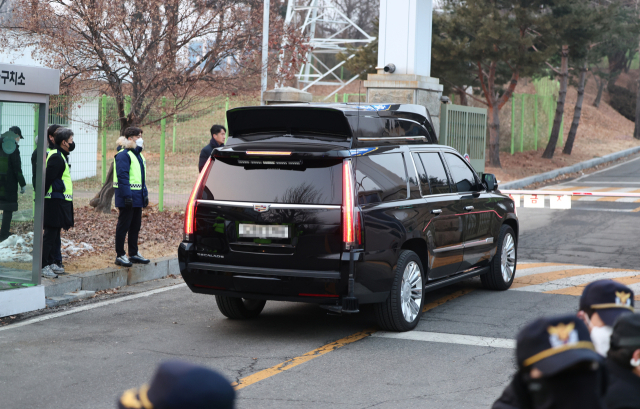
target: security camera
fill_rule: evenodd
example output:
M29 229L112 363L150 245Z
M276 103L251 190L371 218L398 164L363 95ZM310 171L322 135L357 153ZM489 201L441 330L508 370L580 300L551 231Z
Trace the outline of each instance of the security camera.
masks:
M396 68L394 64L390 63L391 64L387 64L384 68L384 72L388 73L392 73L395 72Z

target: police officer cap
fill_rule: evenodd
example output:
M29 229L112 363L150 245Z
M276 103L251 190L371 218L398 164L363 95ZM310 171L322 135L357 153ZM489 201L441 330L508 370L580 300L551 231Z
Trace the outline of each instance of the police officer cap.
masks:
M535 367L542 372L544 376L551 376L582 362L594 361L601 362L601 357L597 354L591 341L589 332L585 324L574 315L540 318L529 324L521 330L517 337L516 355L519 368L529 370Z
M580 299L580 309L584 310L588 308L595 310L603 321L608 326L612 326L620 315L634 312L634 292L628 287L612 280L598 280L586 286Z
M9 128L9 132L10 131L14 133L22 139L24 139L24 137L22 135L21 129L17 126L13 126Z
M119 409L213 409L230 409L234 408L235 392L229 381L219 374L207 368L180 361L169 361L160 365L150 385L144 385L138 389L132 389L125 391L118 402Z
M617 348L640 348L640 314L625 314L618 319L614 325L611 340L612 347Z

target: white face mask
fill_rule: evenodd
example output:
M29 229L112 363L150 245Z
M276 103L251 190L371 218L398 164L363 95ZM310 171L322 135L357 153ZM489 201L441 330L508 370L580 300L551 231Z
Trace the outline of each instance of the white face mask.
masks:
M136 141L136 145L139 147L143 147L143 140L142 138L138 138Z
M606 357L610 346L610 339L613 331L612 327L608 326L604 326L600 327L593 327L590 334L592 341L597 352L601 355Z

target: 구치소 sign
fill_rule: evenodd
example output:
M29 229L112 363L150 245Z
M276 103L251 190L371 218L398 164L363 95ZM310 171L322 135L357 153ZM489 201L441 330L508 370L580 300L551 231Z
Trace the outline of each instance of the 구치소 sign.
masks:
M39 67L18 65L0 63L0 91L4 91L53 95L59 94L60 73L59 70Z

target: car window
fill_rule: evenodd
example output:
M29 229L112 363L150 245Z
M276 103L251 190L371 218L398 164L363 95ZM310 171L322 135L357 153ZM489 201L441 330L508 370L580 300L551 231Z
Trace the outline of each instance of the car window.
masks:
M403 155L400 153L389 153L391 154L370 155L357 157L356 164L356 180L358 191L358 199L360 204L365 204L407 199L407 179Z
M416 171L418 167L416 163L415 169L412 159L407 157L406 160L406 165L407 173L409 176L408 180L409 186L409 197L412 199L417 199L422 198L419 185L419 178L417 174L416 176Z
M456 155L447 152L445 155L451 174L453 181L452 185L456 190L458 192L463 192L476 191L478 186L474 174L465 161Z
M418 153L413 153L412 156L418 173L418 177L421 190L423 195L427 195L430 194L430 189L428 177L421 158Z
M419 156L426 172L426 176L428 180L431 190L423 190L423 195L432 194L441 194L450 193L449 181L442 161L440 155L436 152L424 152L419 154Z

